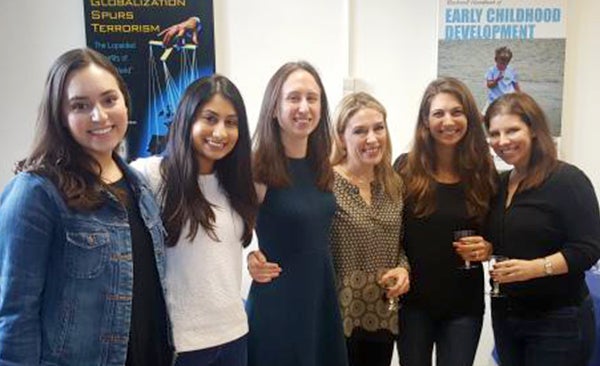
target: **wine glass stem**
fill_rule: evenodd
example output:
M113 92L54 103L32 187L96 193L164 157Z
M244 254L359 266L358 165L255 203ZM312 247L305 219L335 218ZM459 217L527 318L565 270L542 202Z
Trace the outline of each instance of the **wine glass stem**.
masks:
M499 294L500 290L499 287L499 283L497 282L493 282L493 294L495 295Z

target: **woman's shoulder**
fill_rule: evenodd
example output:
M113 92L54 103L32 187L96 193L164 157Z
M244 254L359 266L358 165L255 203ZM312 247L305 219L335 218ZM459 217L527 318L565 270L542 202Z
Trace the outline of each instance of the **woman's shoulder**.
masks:
M565 161L559 160L557 165L556 172L560 174L561 175L567 175L571 176L576 175L585 175L585 174L581 169L574 165Z
M265 198L268 189L266 184L254 181L254 186L259 204L262 204Z
M131 162L130 166L145 178L151 186L154 192L156 187L160 184L161 180L160 166L163 159L163 156L150 156L152 157L139 158Z
M549 178L549 180L556 184L563 186L567 185L570 186L581 186L582 184L587 185L592 185L590 180L583 170L572 164L563 161L559 161L558 165L554 171Z
M341 174L339 170L334 167L333 172L334 177L333 182L332 191L338 202L344 197L355 194L359 194L358 187L354 186L348 179Z
M144 175L151 174L157 172L159 172L161 163L164 157L161 156L149 156L151 157L138 158L134 160L129 164L130 166Z
M0 197L0 205L4 207L11 205L18 209L26 210L32 206L41 206L48 205L51 201L55 204L62 201L62 196L52 181L46 177L32 172L21 172L11 179L11 180L4 189Z
M56 187L49 178L42 175L31 172L20 172L11 179L3 191L3 196L9 193L18 192L30 193L31 194L37 192L45 192L52 195L58 193Z

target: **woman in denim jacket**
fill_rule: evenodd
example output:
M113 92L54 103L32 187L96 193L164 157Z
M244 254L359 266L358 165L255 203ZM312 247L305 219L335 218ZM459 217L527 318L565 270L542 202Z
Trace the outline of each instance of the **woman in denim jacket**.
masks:
M48 75L38 118L37 138L31 155L16 166L18 174L5 189L0 198L0 365L167 365L172 358L168 343L168 329L161 281L164 273L163 229L158 208L149 190L135 173L116 156L115 151L127 129L129 99L125 84L115 68L105 57L90 49L77 49L66 52L56 60Z

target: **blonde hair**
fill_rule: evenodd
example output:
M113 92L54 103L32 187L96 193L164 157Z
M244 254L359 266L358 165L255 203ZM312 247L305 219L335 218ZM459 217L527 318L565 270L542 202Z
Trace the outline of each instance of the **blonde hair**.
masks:
M376 182L382 185L387 195L394 201L399 201L402 197L402 182L399 176L395 172L391 164L391 140L387 125L387 114L385 109L381 103L368 93L362 92L357 92L345 96L340 102L336 109L332 126L332 138L333 142L330 157L330 161L332 165L337 165L343 162L347 159L347 153L341 138L347 127L349 120L359 111L363 109L372 109L382 114L386 132L386 147L383 152L383 158L375 167L375 178Z

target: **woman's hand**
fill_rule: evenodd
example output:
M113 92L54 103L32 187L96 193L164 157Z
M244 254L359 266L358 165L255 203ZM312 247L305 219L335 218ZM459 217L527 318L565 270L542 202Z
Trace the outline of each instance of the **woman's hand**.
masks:
M470 236L462 238L458 241L453 242L453 245L457 254L461 256L464 261L484 261L488 260L491 255L493 251L493 247L491 243L487 242L483 237L479 236Z
M385 272L379 281L379 285L387 289L386 296L391 299L398 297L404 294L409 291L410 287L409 273L406 268L400 267L396 267ZM389 283L393 283L393 286L385 286Z
M542 259L527 260L515 259L511 259L504 261L495 263L493 269L490 271L490 275L493 280L499 283L505 283L520 282L544 276L544 265Z
M247 259L248 266L248 270L253 280L259 283L268 283L279 276L282 270L277 263L266 262L267 260L263 253L259 250L249 252Z

